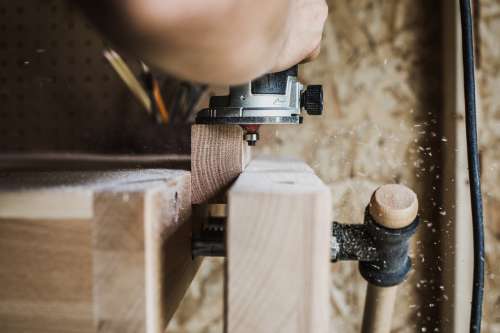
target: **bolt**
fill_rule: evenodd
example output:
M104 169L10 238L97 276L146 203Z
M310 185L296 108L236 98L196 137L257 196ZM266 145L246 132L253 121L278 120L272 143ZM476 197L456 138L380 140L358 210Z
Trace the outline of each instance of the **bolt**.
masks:
M245 141L247 141L248 145L251 146L255 146L257 141L259 140L259 136L258 133L246 133L244 137Z

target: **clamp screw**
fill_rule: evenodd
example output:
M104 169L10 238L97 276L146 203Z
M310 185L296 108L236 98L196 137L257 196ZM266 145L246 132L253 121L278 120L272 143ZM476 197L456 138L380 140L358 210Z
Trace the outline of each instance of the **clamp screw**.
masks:
M321 85L309 85L303 93L301 97L301 105L306 111L310 115L321 115L323 110L323 91Z

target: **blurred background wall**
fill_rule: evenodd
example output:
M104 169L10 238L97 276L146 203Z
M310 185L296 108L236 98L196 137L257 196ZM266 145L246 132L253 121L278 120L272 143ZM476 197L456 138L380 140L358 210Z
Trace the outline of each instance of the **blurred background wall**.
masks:
M485 331L500 332L500 264L500 211L500 83L500 2L493 0L483 0L479 2L481 7L479 33L480 39L479 48L480 69L479 76L479 93L481 100L480 136L483 190L485 197L486 263Z

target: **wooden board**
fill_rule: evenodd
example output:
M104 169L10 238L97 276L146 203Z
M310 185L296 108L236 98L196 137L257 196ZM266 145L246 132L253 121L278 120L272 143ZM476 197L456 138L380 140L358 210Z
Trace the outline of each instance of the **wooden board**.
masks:
M163 154L151 155L101 154L69 153L2 153L0 157L0 171L62 171L77 170L84 171L134 169L152 169L152 168L189 170L190 166L190 155Z
M330 304L329 299L330 273L329 251L331 214L331 203L329 190L305 163L293 160L258 159L251 162L228 192L228 204L226 290L225 328L228 333L261 332L313 332L317 333L330 332L329 323Z
M443 200L441 222L443 229L442 251L443 263L443 287L449 300L443 303L442 310L441 331L446 332L468 332L470 317L470 304L472 296L472 279L473 263L472 230L467 165L467 155L464 114L465 110L463 90L463 77L461 35L459 7L458 1L446 0L443 4L443 22L444 44L443 48L444 94L443 98L444 108L442 113L443 135L447 140L443 145Z
M190 177L188 172L168 170L137 170L139 171L5 173L0 176L0 286L0 332L163 332L196 271L199 262L191 260L190 239L191 234L190 213ZM32 195L17 212L1 209L7 202L2 198L26 198L26 193ZM37 193L44 198L54 198L52 215L48 215L36 199ZM66 207L89 207L88 210L71 210ZM37 219L37 210L42 214Z
M92 287L92 234L90 221L77 218L62 220L33 219L0 219L0 292L0 332L36 332L40 333L57 332L95 332L93 326Z
M192 126L191 139L191 160L192 182L192 200L195 205L206 201L214 197L219 194L230 185L243 170L250 160L250 149L247 144L243 139L243 131L241 127L237 125L201 125L197 124Z

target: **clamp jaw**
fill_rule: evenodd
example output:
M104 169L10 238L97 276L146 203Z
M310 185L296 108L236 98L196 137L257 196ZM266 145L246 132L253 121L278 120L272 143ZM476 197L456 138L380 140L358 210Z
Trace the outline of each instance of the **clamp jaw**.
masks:
M213 96L210 100L209 107L202 110L197 114L196 123L203 124L237 124L242 126L245 131L245 139L249 145L254 145L259 138L258 131L260 124L301 124L303 118L301 113L304 109L309 115L321 115L323 108L323 94L321 85L311 85L306 87L298 81L298 66L296 65L291 68L282 72L267 74L246 84L230 87L229 96Z

